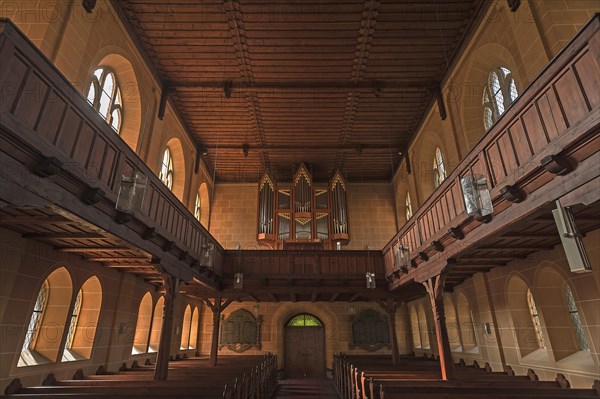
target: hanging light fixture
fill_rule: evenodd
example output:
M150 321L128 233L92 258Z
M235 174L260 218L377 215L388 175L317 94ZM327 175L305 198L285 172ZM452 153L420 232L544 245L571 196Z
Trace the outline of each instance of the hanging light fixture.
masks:
M410 263L410 251L408 246L405 247L401 242L396 253L396 264L395 262L396 269L400 269L404 272L406 273L408 271L408 267Z
M461 178L461 186L463 194L463 198L467 213L476 219L481 221L490 219L493 212L493 206L487 183L487 179L483 176L468 175Z
M376 287L375 277L375 273L371 272L366 272L366 288L371 289L375 289Z
M239 272L234 274L234 284L233 288L236 289L243 289L243 273L241 272Z

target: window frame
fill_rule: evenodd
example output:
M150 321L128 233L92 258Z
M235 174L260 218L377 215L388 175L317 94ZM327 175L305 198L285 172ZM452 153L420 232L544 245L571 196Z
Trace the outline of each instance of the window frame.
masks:
M412 206L410 195L411 194L407 192L405 199L405 213L406 219L407 221L411 219L413 215Z
M75 338L83 301L83 293L81 288L80 288L76 297L75 301L69 320L69 328L67 332L67 338L65 342L65 349L72 350L73 344Z
M86 98L88 102L117 134L120 134L122 129L124 113L123 110L123 98L121 88L116 74L112 68L105 66L98 66L93 72L91 81L86 94ZM101 110L101 100L103 92L110 96L106 115L103 114ZM112 75L113 83L112 93L109 94L105 89L106 80L109 75ZM113 125L114 119L113 114L116 110L120 118L119 119L117 129ZM93 86L94 92L93 101L90 101L90 91ZM101 71L99 77L96 75L98 71Z
M527 294L527 304L535 334L538 345L538 349L547 349L547 347L542 328L541 321L535 300L533 296L532 290L528 287Z
M50 287L47 278L43 283L38 292L32 313L31 315L29 324L27 329L22 347L21 352L25 351L34 352L38 340L40 327L42 324L48 301L50 291ZM40 313L35 322L35 329L30 329L32 322L35 313ZM42 305L40 310L36 311L42 293L44 293ZM31 336L28 343L28 336ZM29 332L34 331L31 333Z
M434 175L434 187L437 189L443 182L447 177L446 173L446 169L444 163L443 155L440 147L436 147L434 155L433 167Z
M166 147L163 153L159 175L159 178L167 188L171 191L173 190L174 178L175 175L174 170L174 164L172 154L170 148Z
M506 111L519 96L517 85L511 70L503 66L493 68L489 73L482 94L483 121L485 130L488 131ZM493 90L493 81L494 76L499 88ZM499 102L501 96L501 105Z
M571 320L573 329L575 330L575 334L578 342L580 351L590 352L591 351L585 335L585 331L583 325L572 290L568 284L565 284L564 297Z

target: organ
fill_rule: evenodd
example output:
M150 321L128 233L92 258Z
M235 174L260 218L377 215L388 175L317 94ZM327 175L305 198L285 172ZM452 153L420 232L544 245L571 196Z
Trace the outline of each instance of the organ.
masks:
M340 171L336 171L332 179L327 183L315 183L306 165L302 163L295 173L291 182L276 183L267 171L259 181L258 190L258 224L257 241L274 249L335 249L347 244L350 240L349 231L347 203L347 184Z

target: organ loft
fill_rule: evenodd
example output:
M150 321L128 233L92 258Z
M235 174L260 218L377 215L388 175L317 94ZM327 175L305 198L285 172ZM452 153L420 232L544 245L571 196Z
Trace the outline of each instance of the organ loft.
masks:
M591 398L600 397L600 137L600 6L597 0L401 0L258 1L238 0L0 0L0 396L8 398L97 398L136 399L187 398L262 399L273 398L341 398L345 399L432 398L476 399Z

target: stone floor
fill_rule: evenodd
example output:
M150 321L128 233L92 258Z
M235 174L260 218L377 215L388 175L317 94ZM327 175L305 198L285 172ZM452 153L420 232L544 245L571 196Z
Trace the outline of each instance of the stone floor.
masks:
M339 399L331 380L323 379L289 379L280 381L274 397L276 399Z

